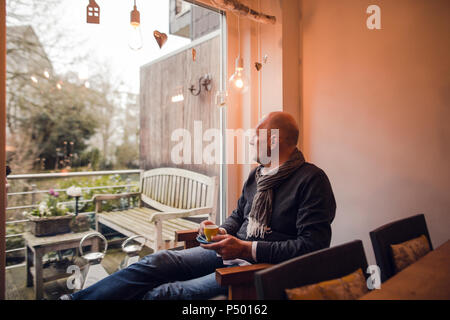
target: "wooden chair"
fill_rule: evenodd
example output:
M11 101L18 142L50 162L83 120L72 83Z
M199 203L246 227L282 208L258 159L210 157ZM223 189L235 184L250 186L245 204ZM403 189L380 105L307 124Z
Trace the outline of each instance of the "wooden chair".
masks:
M172 248L182 245L175 238L175 231L198 228L198 223L183 218L196 216L215 221L218 192L218 182L216 177L210 177L191 171L175 168L159 168L141 172L140 183L140 192L136 193L114 194L101 194L93 197L96 207L96 229L98 230L101 223L127 236L142 235L148 238L146 245L152 248L155 252L159 250ZM129 198L137 195L140 200L140 207L120 211L102 212L102 201ZM142 243L142 239L136 239Z
M320 250L295 258L255 273L255 282L258 299L271 300L281 300L286 299L285 289L303 286L342 277L351 273L361 268L366 278L369 276L366 274L367 266L367 262L362 242L361 240L356 240L351 242L333 247Z
M222 268L216 269L216 280L219 285L224 286L228 286L228 300L252 300L256 299L256 289L254 283L254 273L272 266L271 264L254 264L254 265L231 267ZM194 247L200 244L195 240L198 234L198 227L197 229L177 231L175 236L176 240L185 243L184 247L185 249Z
M381 270L381 280L383 282L393 276L396 272L391 250L390 245L404 242L423 235L427 237L431 250L433 250L431 241L426 223L424 214L419 214L410 217L392 222L382 226L370 232L370 236L377 264Z

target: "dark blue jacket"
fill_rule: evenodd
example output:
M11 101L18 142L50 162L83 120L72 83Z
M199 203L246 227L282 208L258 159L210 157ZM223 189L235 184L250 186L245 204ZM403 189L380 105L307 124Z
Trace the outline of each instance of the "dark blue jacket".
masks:
M256 192L255 169L251 171L247 180L244 185L237 207L227 219L221 227L225 228L229 234L233 235L242 240L258 241L256 255L257 263L277 263L317 250L329 247L331 239L331 224L335 216L336 204L330 182L324 171L316 166L306 162L301 166L287 179L273 191L272 213L270 223L271 233L265 235L264 239L252 237L247 238L246 231L253 198Z

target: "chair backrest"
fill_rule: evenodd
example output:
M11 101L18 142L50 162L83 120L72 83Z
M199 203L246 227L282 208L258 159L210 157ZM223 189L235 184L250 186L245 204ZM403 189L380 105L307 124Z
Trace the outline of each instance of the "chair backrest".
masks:
M258 299L269 300L281 300L287 298L285 289L289 289L342 277L351 273L361 268L366 278L367 262L362 242L361 240L356 240L351 242L313 252L287 261L259 272L255 273L255 282Z
M370 232L370 236L377 264L381 270L381 280L383 282L393 276L396 273L390 245L401 243L423 235L427 236L431 250L433 249L427 227L424 214L419 214L404 219L398 220L382 226Z
M165 212L177 212L186 209L202 208L203 207L214 208L210 218L215 219L215 210L218 194L218 182L216 177L211 177L188 170L176 168L158 168L146 171L141 174L140 190L141 194L141 200L148 205L158 210Z

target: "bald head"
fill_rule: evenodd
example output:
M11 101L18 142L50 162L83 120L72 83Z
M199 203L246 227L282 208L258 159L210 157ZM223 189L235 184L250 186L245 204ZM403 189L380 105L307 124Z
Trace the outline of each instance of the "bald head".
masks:
M267 115L262 119L256 129L269 129L269 133L271 129L278 129L279 131L280 146L283 146L287 148L291 148L296 147L298 141L299 135L299 128L296 121L289 113L279 111L277 112L272 112Z

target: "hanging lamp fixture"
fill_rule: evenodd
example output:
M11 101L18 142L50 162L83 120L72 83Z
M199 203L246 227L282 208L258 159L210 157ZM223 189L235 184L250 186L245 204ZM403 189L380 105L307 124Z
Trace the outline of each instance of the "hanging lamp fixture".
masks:
M134 4L133 9L130 14L130 26L129 43L128 41L129 47L133 50L140 50L143 46L143 39L140 24L140 13L137 8L136 4L136 0L134 0Z
M248 82L243 72L244 70L244 63L242 57L241 59L240 50L240 18L238 15L238 56L235 61L235 70L234 74L230 77L229 82L232 88L237 91L240 92L244 91L247 86Z

